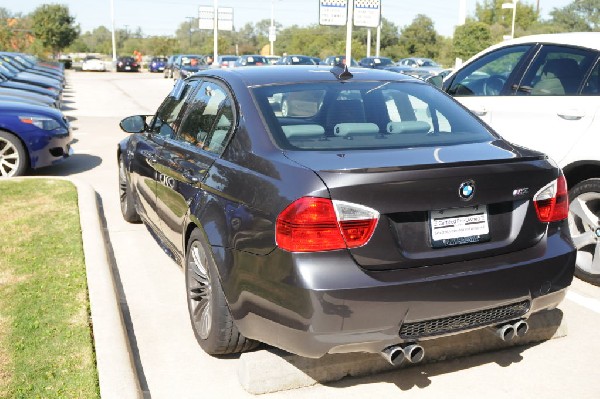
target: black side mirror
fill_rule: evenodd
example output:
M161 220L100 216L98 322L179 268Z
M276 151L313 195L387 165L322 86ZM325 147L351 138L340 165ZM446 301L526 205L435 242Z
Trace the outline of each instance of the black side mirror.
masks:
M435 76L431 76L425 79L425 81L436 87L441 89L443 85L443 77L439 75L433 75Z
M146 120L144 116L138 115L132 116L126 118L121 121L119 125L122 130L128 133L139 133L144 132L147 128Z

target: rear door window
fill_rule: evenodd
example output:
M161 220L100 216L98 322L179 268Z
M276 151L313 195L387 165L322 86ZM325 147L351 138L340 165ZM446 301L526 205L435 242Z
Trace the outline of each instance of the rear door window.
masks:
M517 91L519 95L552 96L556 96L575 95L579 92L585 76L598 56L597 52L584 49L558 46L544 45L525 74L519 86Z
M233 100L229 94L222 86L215 82L211 81L204 81L196 92L193 98L189 102L189 110L183 120L176 139L190 146L196 147L220 155L224 149L227 141L233 132L234 126L234 115Z

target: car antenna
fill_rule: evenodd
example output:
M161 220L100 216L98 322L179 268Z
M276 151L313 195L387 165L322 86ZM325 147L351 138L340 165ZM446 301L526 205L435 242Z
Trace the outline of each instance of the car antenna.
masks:
M347 80L353 78L353 74L349 72L347 64L340 63L335 65L334 66L330 71L337 79L342 80Z

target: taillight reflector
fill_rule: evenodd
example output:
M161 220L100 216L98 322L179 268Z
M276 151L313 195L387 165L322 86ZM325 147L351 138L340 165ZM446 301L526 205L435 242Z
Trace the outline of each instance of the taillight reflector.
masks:
M534 197L534 203L539 220L543 222L554 222L563 220L568 217L569 205L567 186L565 177L562 174L561 176L541 189Z
M358 247L364 245L370 240L378 221L379 213L372 209L360 205L339 201L334 201L325 198L303 197L293 202L278 216L276 224L276 240L279 247L285 250L293 252L308 252L327 251Z

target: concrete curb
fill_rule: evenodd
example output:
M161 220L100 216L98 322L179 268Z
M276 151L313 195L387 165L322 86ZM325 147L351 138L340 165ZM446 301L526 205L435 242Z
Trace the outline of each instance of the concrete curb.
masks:
M365 376L411 366L407 361L399 367L393 367L377 354L354 353L327 355L319 359L305 358L274 349L243 353L240 358L238 373L239 382L246 391L253 394L263 394L311 386L316 384L337 381L349 376ZM422 363L430 363L521 345L529 344L566 336L567 328L562 311L555 309L532 315L529 319L530 330L526 336L507 343L500 340L488 329L481 329L466 333L420 342L425 350L425 358Z
M117 297L113 273L107 257L108 253L100 220L98 204L95 190L87 183L71 178L51 177L46 179L62 180L71 182L77 188L81 229L92 323L93 333L101 399L141 399L142 395L137 376L126 331ZM14 180L27 179L40 179L40 177L21 177Z

